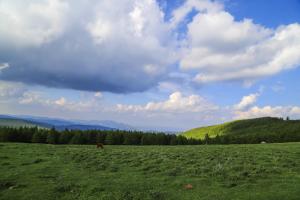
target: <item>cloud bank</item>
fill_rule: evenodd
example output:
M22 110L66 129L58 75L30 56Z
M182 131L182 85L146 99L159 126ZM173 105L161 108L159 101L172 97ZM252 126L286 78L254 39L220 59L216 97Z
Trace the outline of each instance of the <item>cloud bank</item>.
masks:
M274 75L286 70L292 69L300 65L300 25L297 23L285 25L272 29L256 23L251 19L236 20L231 14L224 9L222 2L206 0L186 0L180 7L173 10L170 21L165 19L165 14L156 0L91 0L74 2L70 0L26 0L22 1L14 0L0 1L0 79L58 88L66 88L87 91L107 91L115 93L143 92L167 80L173 72L186 73L192 79L188 82L198 85L219 81L238 81L249 85L262 78ZM182 24L186 25L186 31L179 28Z
M85 92L83 95L82 92L77 92L77 97L69 96L63 93L54 96L39 87L35 89L19 83L7 82L0 81L0 109L3 113L8 109L10 113L17 114L30 114L35 113L35 115L71 118L77 117L89 119L112 119L139 126L148 125L177 127L181 130L203 125L217 124L235 119L244 119L271 116L274 117L289 117L293 119L299 118L300 114L300 107L296 105L288 105L284 106L278 105L259 105L259 98L264 96L263 90L243 96L236 104L220 105L209 98L199 94L193 93L185 93L174 90L169 96L147 101L143 103L129 103L128 102L118 103L121 101L112 102L108 96L113 95L113 98L118 98L123 95L94 92Z

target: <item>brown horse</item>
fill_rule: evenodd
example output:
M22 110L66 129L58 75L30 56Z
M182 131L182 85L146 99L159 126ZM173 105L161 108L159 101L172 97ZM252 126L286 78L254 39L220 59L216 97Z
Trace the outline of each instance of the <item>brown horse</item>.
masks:
M99 148L104 149L104 145L101 143L97 143L97 148Z
M189 184L188 184L183 187L186 189L193 189L193 185Z

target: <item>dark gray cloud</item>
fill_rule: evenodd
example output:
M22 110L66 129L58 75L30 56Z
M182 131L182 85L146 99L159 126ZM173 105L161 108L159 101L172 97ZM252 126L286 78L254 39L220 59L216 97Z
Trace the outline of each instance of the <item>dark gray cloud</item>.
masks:
M78 90L97 91L107 91L121 93L143 91L154 86L167 72L167 67L173 60L170 49L170 33L162 18L159 7L155 1L128 1L120 3L116 1L107 1L82 3L80 8L67 1L62 2L45 0L41 2L29 1L25 4L19 5L14 1L3 4L0 8L5 15L7 20L11 20L12 24L4 23L0 26L0 40L3 44L0 48L0 63L8 63L10 66L0 71L0 79L61 88L69 88ZM10 16L14 14L19 17L20 23L14 23ZM47 9L43 14L41 8ZM40 16L43 20L34 19Z
M142 91L154 85L163 75L163 71L157 74L148 74L143 67L148 59L148 63L157 63L162 65L165 64L158 59L147 56L152 54L152 52L146 53L142 56L142 52L128 52L133 49L127 48L127 49L120 47L116 53L111 55L104 49L97 49L88 38L82 38L82 43L78 49L66 49L62 47L69 42L74 43L68 39L62 39L50 44L42 46L44 47L27 49L20 52L12 52L7 55L1 53L1 59L7 61L10 66L2 70L0 77L4 80L19 81L31 84L38 84L53 87L71 88L81 90L100 91L123 92Z

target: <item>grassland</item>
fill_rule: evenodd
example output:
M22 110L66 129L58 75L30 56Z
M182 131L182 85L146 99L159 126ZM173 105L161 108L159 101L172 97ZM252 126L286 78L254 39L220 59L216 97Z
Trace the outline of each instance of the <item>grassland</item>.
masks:
M211 145L189 146L105 146L105 150L96 149L95 146L81 145L57 145L0 143L0 199L6 200L41 199L45 200L52 199L120 199L124 200L135 199L171 199L182 200L186 199L217 200L248 200L252 199L259 200L298 200L300 195L300 143L241 145ZM183 187L189 183L194 187L188 190Z
M211 137L215 137L218 135L223 135L227 134L228 126L229 128L232 122L228 122L223 124L210 126L195 128L187 131L182 134L188 138L204 139L206 134L208 134L210 138Z
M244 135L245 137L251 135L256 134L261 136L266 135L264 136L284 135L285 133L294 134L299 134L300 126L300 120L285 120L277 118L265 117L261 118L242 120L238 120L217 125L204 127L195 128L187 131L182 134L188 138L204 139L205 135L207 134L212 138L217 136L233 134L231 135Z

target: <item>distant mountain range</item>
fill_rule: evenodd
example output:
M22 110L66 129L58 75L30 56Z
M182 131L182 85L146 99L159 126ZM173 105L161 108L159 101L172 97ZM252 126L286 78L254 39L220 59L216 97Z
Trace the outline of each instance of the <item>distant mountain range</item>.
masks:
M91 121L79 120L69 120L53 118L43 117L28 116L22 115L23 116L7 115L0 115L0 126L20 127L23 126L32 127L37 126L41 128L50 128L55 127L55 129L60 130L68 129L71 130L137 130L133 127L122 123L106 120L100 121L93 120Z
M27 115L8 115L0 114L0 126L5 126L16 127L25 126L29 127L36 126L43 128L50 128L55 127L56 130L62 130L66 129L73 130L125 130L130 131L137 130L135 131L154 132L163 132L171 134L176 134L180 132L180 130L175 128L169 127L157 126L153 127L149 126L148 127L138 126L137 127L122 123L110 120L69 120L57 118L47 117L42 117Z

